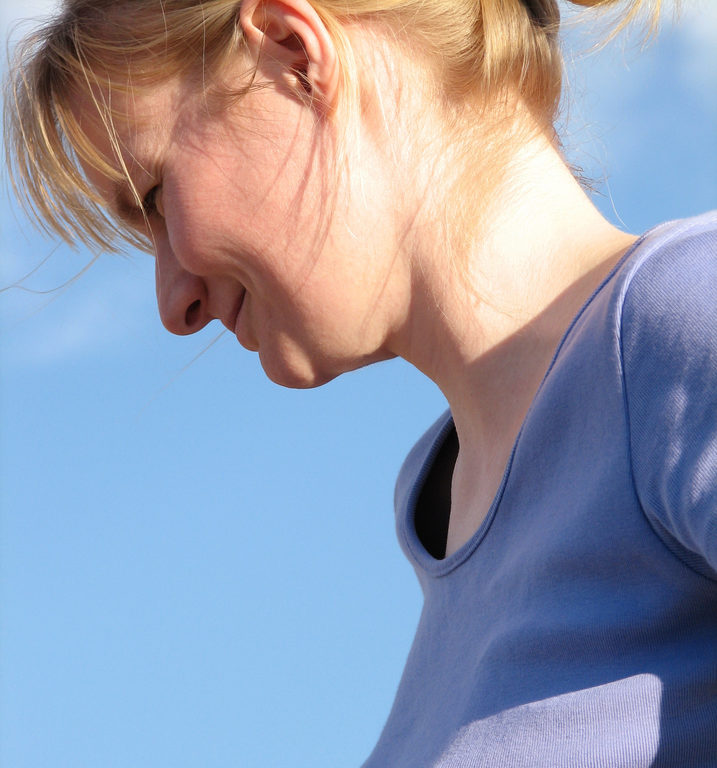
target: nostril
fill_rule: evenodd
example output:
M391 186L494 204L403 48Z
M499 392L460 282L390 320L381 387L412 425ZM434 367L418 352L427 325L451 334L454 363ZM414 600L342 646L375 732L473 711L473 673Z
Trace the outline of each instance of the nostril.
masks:
M201 301L197 298L187 309L185 315L185 323L188 328L192 328L196 324L201 308Z

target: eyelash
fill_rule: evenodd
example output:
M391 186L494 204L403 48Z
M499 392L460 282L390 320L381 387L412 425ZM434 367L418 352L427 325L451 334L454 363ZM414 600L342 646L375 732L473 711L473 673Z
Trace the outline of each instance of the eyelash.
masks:
M156 205L156 196L159 190L159 185L156 185L150 189L142 200L142 208L145 216L149 217L150 216L158 213Z

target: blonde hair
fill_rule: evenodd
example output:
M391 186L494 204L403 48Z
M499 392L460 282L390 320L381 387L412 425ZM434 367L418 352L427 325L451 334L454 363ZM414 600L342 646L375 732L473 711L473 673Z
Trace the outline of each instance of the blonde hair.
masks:
M85 162L111 178L127 177L114 124L123 117L112 109L110 94L157 83L174 76L195 76L201 88L210 83L227 58L241 49L244 42L238 22L239 0L65 0L62 13L19 44L7 83L4 127L7 163L15 192L39 226L71 243L80 242L104 250L116 250L118 238L146 250L151 246L146 238L108 213L101 198L87 181L78 161ZM340 112L358 104L358 75L346 26L354 22L376 23L418 51L435 72L435 85L447 101L488 99L510 85L548 125L553 122L561 92L562 64L557 36L560 19L557 0L310 0L334 38L341 60ZM78 93L88 93L108 134L119 172L85 138L71 104ZM661 0L622 0L626 7L620 26L630 21L641 8L650 4L654 24ZM574 4L589 7L617 6L621 0L573 0Z

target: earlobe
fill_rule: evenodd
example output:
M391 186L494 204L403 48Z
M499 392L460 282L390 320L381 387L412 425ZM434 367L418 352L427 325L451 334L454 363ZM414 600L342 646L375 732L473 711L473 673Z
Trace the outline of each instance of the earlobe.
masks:
M274 63L298 76L302 88L310 94L312 99L331 109L334 105L337 97L339 78L339 61L336 48L326 26L314 8L308 0L244 0L239 11L239 22L248 45L259 66L265 63Z

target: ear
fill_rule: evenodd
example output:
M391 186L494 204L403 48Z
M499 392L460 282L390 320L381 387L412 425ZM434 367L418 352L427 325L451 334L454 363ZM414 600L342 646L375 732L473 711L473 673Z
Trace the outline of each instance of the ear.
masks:
M240 24L251 53L257 63L264 57L297 74L304 89L329 108L335 106L339 80L339 59L335 45L324 23L308 0L245 0L241 5L239 16Z

